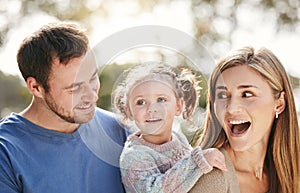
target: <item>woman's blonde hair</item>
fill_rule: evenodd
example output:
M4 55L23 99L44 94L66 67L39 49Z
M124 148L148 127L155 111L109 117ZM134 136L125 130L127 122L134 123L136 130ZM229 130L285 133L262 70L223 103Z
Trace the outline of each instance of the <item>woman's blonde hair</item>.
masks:
M223 71L234 66L247 65L256 70L266 81L273 91L274 98L278 98L281 92L285 92L285 100L286 104L285 109L274 122L271 130L265 161L265 166L267 169L270 189L269 192L276 193L299 193L300 190L299 185L300 171L299 162L300 164L299 155L300 149L299 128L293 92L290 80L284 68L278 59L270 50L263 48L255 51L252 47L244 47L231 53L219 61L210 78L208 91L207 114L205 126L203 134L199 144L204 148L213 147L221 148L227 141L227 137L216 117L213 106L215 101L216 81Z

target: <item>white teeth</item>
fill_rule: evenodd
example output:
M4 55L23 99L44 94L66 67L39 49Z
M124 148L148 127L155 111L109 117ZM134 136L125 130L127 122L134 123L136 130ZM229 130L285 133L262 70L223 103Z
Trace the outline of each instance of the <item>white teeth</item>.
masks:
M147 119L146 121L150 122L153 121L157 121L161 119L155 118L150 118L152 119Z
M156 121L158 119L148 119L148 121Z
M83 109L86 109L90 107L92 105L82 105L77 108Z
M230 121L230 124L242 124L247 122L249 121L237 120L233 120L235 121Z

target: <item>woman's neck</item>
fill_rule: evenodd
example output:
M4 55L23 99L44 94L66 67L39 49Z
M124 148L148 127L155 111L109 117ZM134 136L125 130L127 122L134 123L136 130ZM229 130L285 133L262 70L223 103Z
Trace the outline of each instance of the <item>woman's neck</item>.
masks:
M241 172L245 173L252 174L259 180L262 180L263 174L265 173L265 169L264 164L267 148L265 147L253 147L250 149L243 151L236 151L229 146L231 145L226 145L225 148L228 153L237 172Z
M269 188L269 182L268 175L266 171L264 162L266 155L266 148L260 147L252 147L251 149L244 151L236 151L230 147L230 144L224 147L228 153L236 172L238 178L240 190L242 192L250 192L263 193L268 192Z

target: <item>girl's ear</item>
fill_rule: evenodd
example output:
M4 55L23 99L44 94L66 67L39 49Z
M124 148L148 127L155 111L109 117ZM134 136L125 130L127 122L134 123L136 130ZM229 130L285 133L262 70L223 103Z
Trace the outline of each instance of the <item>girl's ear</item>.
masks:
M134 119L134 118L131 112L129 107L127 106L125 106L124 109L125 114L127 118L129 118L132 122Z
M283 112L285 108L286 104L285 97L285 92L281 92L280 95L280 96L277 100L276 102L275 111L279 114Z
M184 100L181 99L177 100L177 102L176 109L177 107L176 112L175 116L176 115L177 116L181 115L183 107L183 101Z
M26 80L26 84L29 90L32 94L33 95L36 97L41 98L43 98L45 92L43 87L38 83L34 77L28 77Z

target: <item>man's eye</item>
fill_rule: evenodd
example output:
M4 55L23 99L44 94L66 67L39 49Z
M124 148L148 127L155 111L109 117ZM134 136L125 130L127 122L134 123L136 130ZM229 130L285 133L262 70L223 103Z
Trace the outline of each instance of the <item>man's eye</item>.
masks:
M159 97L157 100L157 102L162 103L166 102L167 100L167 99L163 97Z
M242 95L242 96L248 98L246 97L250 97L254 96L252 93L248 92L244 92Z
M80 85L75 85L77 86L73 86L70 90L72 92L74 92L79 91L80 87Z
M98 75L97 74L93 76L90 80L90 82L92 82L98 79Z
M138 105L145 105L147 103L143 100L139 100L135 103Z

